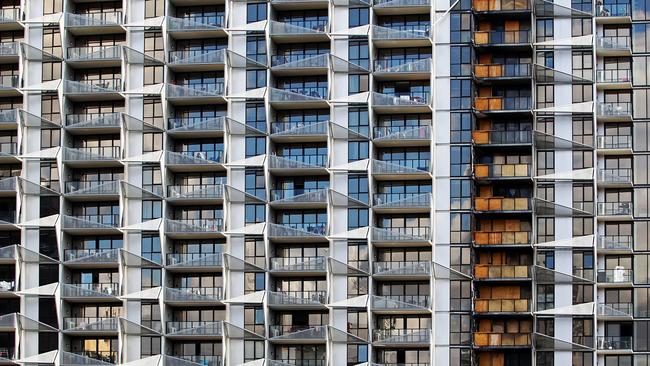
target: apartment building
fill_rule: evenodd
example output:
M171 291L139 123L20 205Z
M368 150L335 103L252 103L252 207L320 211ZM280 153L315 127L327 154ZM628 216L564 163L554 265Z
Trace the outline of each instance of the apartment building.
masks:
M650 5L644 1L607 0L0 0L0 365L111 366L426 366L650 366Z

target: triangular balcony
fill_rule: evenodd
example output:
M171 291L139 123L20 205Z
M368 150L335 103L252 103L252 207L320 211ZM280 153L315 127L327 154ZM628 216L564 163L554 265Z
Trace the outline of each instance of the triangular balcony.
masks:
M223 136L226 123L229 119L224 116L219 116L217 117L173 117L168 119L168 128L167 133L170 135L182 137L199 136L203 137L210 136L210 137Z
M319 154L315 155L304 155L288 156L268 155L268 167L274 174L283 175L294 175L298 173L302 173L306 174L313 173L321 173L325 171L328 163L328 157L324 154Z
M73 65L78 64L82 65L91 63L95 67L113 67L120 66L122 59L122 45L111 45L109 46L91 46L69 47L67 49L67 55L66 62Z
M328 201L328 189L319 189L315 190L303 189L271 189L271 206L275 208L326 208Z
M429 277L431 274L431 262L427 261L393 261L389 262L373 262L373 275L379 277L409 277L407 278L416 277Z
M372 242L383 244L398 243L428 243L430 239L430 227L414 227L392 228L385 228L373 227L371 231Z
M328 89L325 85L324 87L294 88L285 89L273 88L269 88L268 100L271 105L277 108L286 108L293 107L297 108L302 107L306 108L310 107L314 108L322 106L323 107L327 106Z
M432 58L426 58L424 59L383 59L375 60L374 65L374 76L379 79L386 78L393 80L397 78L402 79L409 78L420 75L422 76L429 75L432 69Z
M68 181L65 185L67 198L78 199L89 199L118 198L119 194L119 181Z
M268 299L268 305L274 307L284 307L291 308L297 306L301 308L306 307L313 307L322 308L327 302L327 291L285 291L281 292L267 291Z
M206 102L223 102L226 91L224 81L219 82L196 84L179 85L175 84L166 84L166 96L169 101L181 104L189 104L201 101Z
M397 146L406 144L409 146L428 146L431 142L431 128L428 124L423 126L391 126L375 127L373 131L374 141L377 146Z
M385 161L373 159L372 162L372 174L378 179L398 179L410 177L419 178L425 178L430 176L430 159L417 159L397 160Z
M178 269L182 270L193 269L211 269L215 270L223 267L223 256L221 252L215 253L171 253L167 254L167 269Z
M322 256L318 256L314 257L272 257L270 260L270 270L274 272L306 273L321 272L326 272L326 257Z
M67 215L63 215L63 224L62 224L64 231L75 233L114 233L119 231L120 221L119 214L97 214L95 215L77 215L73 216Z
M84 301L93 301L90 299L103 300L117 299L120 294L120 287L119 283L79 283L77 284L61 284L61 297L73 301L77 300Z
M203 16L192 16L185 18L180 18L169 16L166 17L167 21L167 31L176 39L188 39L199 37L225 35L226 18L224 13L217 13L211 16L207 15Z
M271 139L278 142L326 141L329 134L330 121L322 121L318 122L273 122L271 125Z
M388 345L392 346L405 345L429 345L431 340L431 329L421 328L423 329L377 329L373 330L373 343L380 345Z
M179 338L189 337L190 338L199 338L203 339L210 338L219 338L224 335L223 322L221 321L168 321L166 324L166 336L170 337Z
M70 114L66 115L65 123L66 129L72 133L83 131L84 132L119 132L122 121L122 113L118 112L114 112L112 113L96 113Z
M165 151L165 158L167 167L173 170L179 170L190 169L193 171L198 170L207 170L224 169L223 165L225 160L224 151L222 150L211 150L207 151L183 151L179 152L169 151Z
M327 234L327 223L306 223L284 224L267 223L269 237L277 240L298 241L310 238L320 238L324 239Z
M428 212L431 208L431 193L375 193L373 196L373 210L378 213L401 212Z
M417 112L426 112L431 110L430 101L429 102L430 96L428 92L416 93L409 93L397 95L392 95L376 92L372 92L371 97L371 103L376 110L382 112L404 112L408 111Z
M98 267L103 267L108 265L113 266L117 266L119 259L119 253L121 249L116 248L114 249L66 249L64 252L64 263L67 265Z
M398 46L407 47L426 46L431 45L431 40L430 29L428 25L406 25L391 27L386 27L375 25L373 25L371 31L371 36L375 44L380 47L394 47Z
M288 325L269 325L269 338L271 342L280 343L308 342L311 343L323 343L327 341L327 325L314 326Z
M114 333L117 334L118 330L118 317L65 317L63 320L63 330L65 334L84 335L84 336L97 335L109 335Z
M370 295L370 306L371 310L381 312L402 312L406 313L421 312L430 312L430 297L427 295L400 295L384 296Z
M168 191L167 198L169 202L200 203L214 202L215 203L222 202L224 197L224 184L185 184L181 185L174 185L168 186Z
M327 20L310 19L306 19L302 21L298 20L293 22L280 22L272 20L269 21L269 33L273 40L277 42L287 42L299 40L302 42L321 41L329 40L327 33L329 26Z
M171 69L178 70L191 70L199 68L202 70L223 70L225 66L227 57L227 49L191 49L187 50L178 50L169 52L169 60L168 64Z
M164 295L166 303L183 305L188 303L193 304L211 304L220 303L224 298L224 291L222 287L190 287L174 288L166 287Z
M310 55L274 55L271 59L271 69L275 75L317 75L326 74L329 67L330 53L322 53L324 54Z

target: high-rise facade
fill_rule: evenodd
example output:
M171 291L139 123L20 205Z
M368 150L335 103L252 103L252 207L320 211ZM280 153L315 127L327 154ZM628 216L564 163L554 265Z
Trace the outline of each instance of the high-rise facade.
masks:
M650 3L638 0L225 0L0 0L0 365L275 366L377 365L392 366L649 366L650 355Z

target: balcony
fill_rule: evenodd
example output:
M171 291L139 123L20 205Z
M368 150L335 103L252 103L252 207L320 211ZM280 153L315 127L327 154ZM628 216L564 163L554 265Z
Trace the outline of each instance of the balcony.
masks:
M166 165L173 171L205 171L224 170L225 156L223 150L212 150L198 151L183 150L179 151L166 151Z
M280 342L287 343L296 343L307 342L311 344L314 343L324 343L327 339L326 335L327 329L327 325L316 325L312 326L308 325L269 325L269 337L272 342L276 343Z
M485 332L474 332L474 346L484 348L528 348L532 346L532 333L507 333Z
M430 310L430 296L426 295L371 295L371 309L377 313L428 313Z
M112 233L119 232L120 220L119 215L115 214L95 214L93 215L76 215L72 216L66 215L63 216L63 229L68 232L73 233Z
M375 178L380 180L389 179L407 179L411 178L415 179L422 178L426 178L430 176L430 159L401 159L399 160L391 160L387 161L379 160L372 160L372 173Z
M111 113L94 113L70 114L66 115L65 124L66 129L73 134L78 133L89 133L87 132L98 133L111 132L116 133L120 131L122 120L122 113L118 112L113 112Z
M108 282L104 283L84 283L62 284L62 293L61 297L69 301L90 302L96 300L116 300L120 293L120 287L119 283L113 283Z
M282 109L301 108L318 108L327 106L328 90L328 86L322 86L318 87L297 87L293 88L289 87L281 89L277 88L271 88L268 96L269 102L275 108Z
M605 136L601 135L597 137L597 145L598 153L603 154L610 154L617 155L628 154L632 154L632 135L609 135Z
M326 142L329 134L328 129L330 122L328 121L302 121L298 122L275 122L271 123L271 140L279 142L313 142L317 141Z
M94 46L72 47L67 47L67 55L66 62L73 65L77 64L82 65L86 65L92 67L116 67L121 65L122 55L122 45L110 45L108 46Z
M223 136L227 117L223 116L217 116L215 117L173 117L168 119L168 128L167 132L170 136L179 137L216 137Z
M16 291L16 282L14 278L0 278L0 298L7 297L15 297L14 291Z
M164 299L167 304L174 306L174 305L181 306L193 305L195 306L220 304L224 297L224 292L222 287L185 287L175 288L165 287Z
M628 69L602 69L596 71L596 83L597 88L601 90L616 89L632 89L632 71Z
M475 12L482 13L496 13L531 12L531 7L530 2L525 0L473 0L472 7Z
M493 114L516 113L523 113L530 114L532 107L531 98L526 96L520 97L512 97L492 96L490 97L476 97L474 100L474 109L478 112L484 114Z
M192 365L213 366L223 366L223 356L219 355L176 355L172 357L174 357L188 362Z
M116 10L96 13L76 14L70 13L66 13L66 29L75 35L81 35L117 33L125 31L122 27L123 19L123 15L122 11Z
M532 130L476 130L472 132L472 137L473 141L476 145L501 147L502 146L515 146L528 145L532 144Z
M0 62L5 63L18 63L19 59L20 51L20 42L2 42L0 45ZM0 18L0 29L2 25Z
M431 273L431 261L399 261L381 262L373 262L373 275L377 278L381 277L382 278L417 278L415 277L429 278Z
M330 64L330 53L322 53L316 54L307 53L303 54L289 54L273 55L271 58L271 64L273 73L277 75L326 75ZM305 52L310 52L306 50Z
M598 270L597 275L597 281L599 285L612 286L620 285L625 286L631 286L633 278L633 270L620 267L613 269L602 269Z
M166 324L166 336L177 338L197 338L202 339L219 338L223 336L223 321L168 321Z
M377 213L424 212L428 212L431 208L431 193L377 193L373 195L373 211Z
M116 180L112 181L71 181L65 182L65 197L74 200L100 200L104 199L115 200L119 199L119 186L120 182Z
M315 256L311 257L274 257L270 258L270 270L273 272L287 272L287 274L296 275L303 275L309 273L319 273L326 272L326 257L322 256Z
M329 26L327 20L321 19L307 19L294 19L286 22L282 22L271 20L270 23L269 33L272 40L277 43L300 42L309 42L326 41L330 39L327 33Z
M7 162L5 163L13 162L17 162L18 158L17 156L19 152L18 150L18 146L17 142L0 142L0 162Z
M63 329L65 334L84 335L84 336L95 335L108 335L117 334L118 330L118 317L67 317L63 319Z
M507 280L511 281L520 280L531 280L530 266L526 265L503 265L481 264L476 264L474 267L474 277L478 280Z
M271 206L275 208L320 208L324 209L327 208L329 189L271 189Z
M631 37L627 36L600 36L600 35L596 37L596 52L597 56L631 56Z
M388 27L376 25L372 26L371 36L373 40L373 44L378 47L423 47L430 46L432 42L430 32L430 28L429 24L409 24L407 25L393 25Z
M307 239L314 239L319 238L324 239L328 232L328 226L327 222L301 222L297 223L285 223L273 224L271 223L267 224L269 231L268 236L277 241L301 241Z
M632 10L630 4L620 3L616 4L606 4L596 5L596 11L595 15L597 24L627 24L631 23L632 19L631 20Z
M371 102L375 111L381 113L395 113L420 112L425 113L431 111L430 100L430 93L427 89L422 91L416 91L408 93L390 93L388 94L376 92L372 92L371 98Z
M326 291L285 291L279 292L267 291L268 299L268 306L275 308L285 308L289 309L300 308L323 308L327 301L328 296Z
M269 168L272 173L278 175L312 174L324 173L326 170L328 159L327 155L323 154L314 154L310 155L293 155L285 156L271 155L269 158Z
M474 311L478 313L485 314L495 313L497 314L530 313L532 308L532 301L528 299L484 299L478 298L474 300Z
M217 270L223 268L223 258L221 252L217 252L213 253L171 253L167 254L167 270L177 269L187 271L195 269L198 270Z
M532 199L528 197L513 198L497 197L476 197L474 200L474 207L476 212L497 213L526 213L532 211Z
M474 77L480 81L490 81L495 82L499 81L512 82L519 80L523 81L532 79L532 64L528 63L522 63L518 64L476 64L474 67Z
M120 166L119 160L121 155L121 148L118 146L95 146L91 147L77 147L73 148L63 147L63 161L73 167L87 167L110 166Z
M597 102L597 117L599 121L608 122L627 122L632 121L632 102Z
M631 320L633 316L633 311L634 307L632 302L624 302L620 303L599 303L597 309L597 314L600 320L612 321L615 320Z
M223 70L225 66L227 51L226 49L189 49L185 50L180 50L170 51L168 55L168 64L170 69L178 71L200 71Z
M633 337L629 336L598 336L597 341L597 350L600 352L605 351L602 353L621 353L619 352L631 353L633 349Z
M428 78L432 69L432 58L416 59L409 59L391 58L389 59L380 59L374 61L374 71L373 76L378 80L405 80L422 78L421 79Z
M428 14L430 10L431 2L430 0L376 0L372 1L374 13L378 15L397 14L409 14L424 13Z
M189 84L182 85L172 84L167 84L166 90L166 94L169 101L180 105L198 103L220 103L224 102L225 88L225 83L223 82L206 83L196 82L192 82Z
M21 94L18 88L20 88L20 75L2 75L0 78L0 96L20 96Z
M411 146L428 146L431 142L431 129L429 125L424 125L422 126L384 126L374 127L373 132L374 142L376 146L384 147L385 146L404 146L404 144Z
M224 13L219 13L212 15L204 15L199 13L195 13L183 18L167 16L167 29L170 35L176 39L186 39L210 37L225 37L226 35L225 31L226 19Z
M528 246L531 244L531 238L532 232L528 231L521 231L474 231L474 244L481 246L519 246L523 245Z
M628 253L632 251L633 243L633 235L602 235L598 237L597 247L600 252L605 252L609 254L622 253Z
M66 249L64 252L65 264L69 266L74 265L76 266L81 265L91 267L113 267L118 265L120 248L113 248L111 249Z
M377 329L373 330L373 342L377 345L393 346L406 345L410 346L419 345L429 345L431 341L431 329L423 328L417 329Z
M633 213L633 202L598 202L597 211L599 218L605 220L611 218L614 220L626 219L627 218L632 219Z
M514 180L521 179L531 179L531 164L521 163L523 164L474 164L474 175L476 179L495 179L499 180L506 179L510 179Z
M399 227L387 228L373 227L371 233L372 240L375 245L384 245L389 246L393 244L403 243L420 244L429 244L431 233L429 227Z
M180 237L188 238L213 237L218 234L222 234L224 227L223 219L219 218L210 218L208 219L178 219L174 220L170 219L166 219L166 231L169 236L177 238L182 238Z
M168 189L167 196L168 202L177 202L197 204L201 203L202 204L219 203L223 202L224 194L224 184L185 184L183 185L171 185L167 187Z
M528 49L532 48L531 31L529 30L492 30L484 31L478 30L480 31L474 31L474 36L473 41L475 46L480 47L496 47L512 49L522 49L520 48Z
M120 93L122 90L122 78L110 78L108 79L97 79L75 80L64 80L64 92L68 98L74 101L79 101L96 100L104 98L117 99L122 99Z
M22 24L18 22L22 21L22 12L20 7L16 7L14 8L6 8L0 9L0 30L18 30L23 28Z
M68 353L64 351L59 351L61 352L59 357L63 358L64 364L73 365L99 365L116 364L118 359L118 352L114 351L87 351L83 350Z
M598 173L597 180L599 186L604 187L628 187L632 185L632 181L633 173L631 168L618 168L616 169L598 169Z

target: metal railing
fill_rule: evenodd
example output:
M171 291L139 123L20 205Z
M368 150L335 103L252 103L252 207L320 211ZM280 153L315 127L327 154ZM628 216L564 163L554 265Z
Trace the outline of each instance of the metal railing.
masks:
M605 4L596 6L596 17L622 17L631 15L631 5L629 4L619 3L621 4Z
M633 336L598 336L597 341L597 350L631 350L632 348Z
M631 82L632 72L628 69L603 69L596 71L596 81L600 83L614 83Z
M597 148L602 149L632 149L632 135L602 135L597 137Z
M531 43L531 30L494 30L490 31L474 31L474 42L478 45L512 45L527 44Z
M597 115L604 117L619 117L630 116L631 118L632 112L632 102L597 102Z
M610 269L598 270L597 275L597 282L602 283L628 283L632 282L633 276L633 270L624 268L620 268Z
M633 235L603 235L598 237L598 249L608 250L631 250L633 242Z
M597 36L597 40L596 45L597 49L608 50L627 50L631 48L631 36Z

